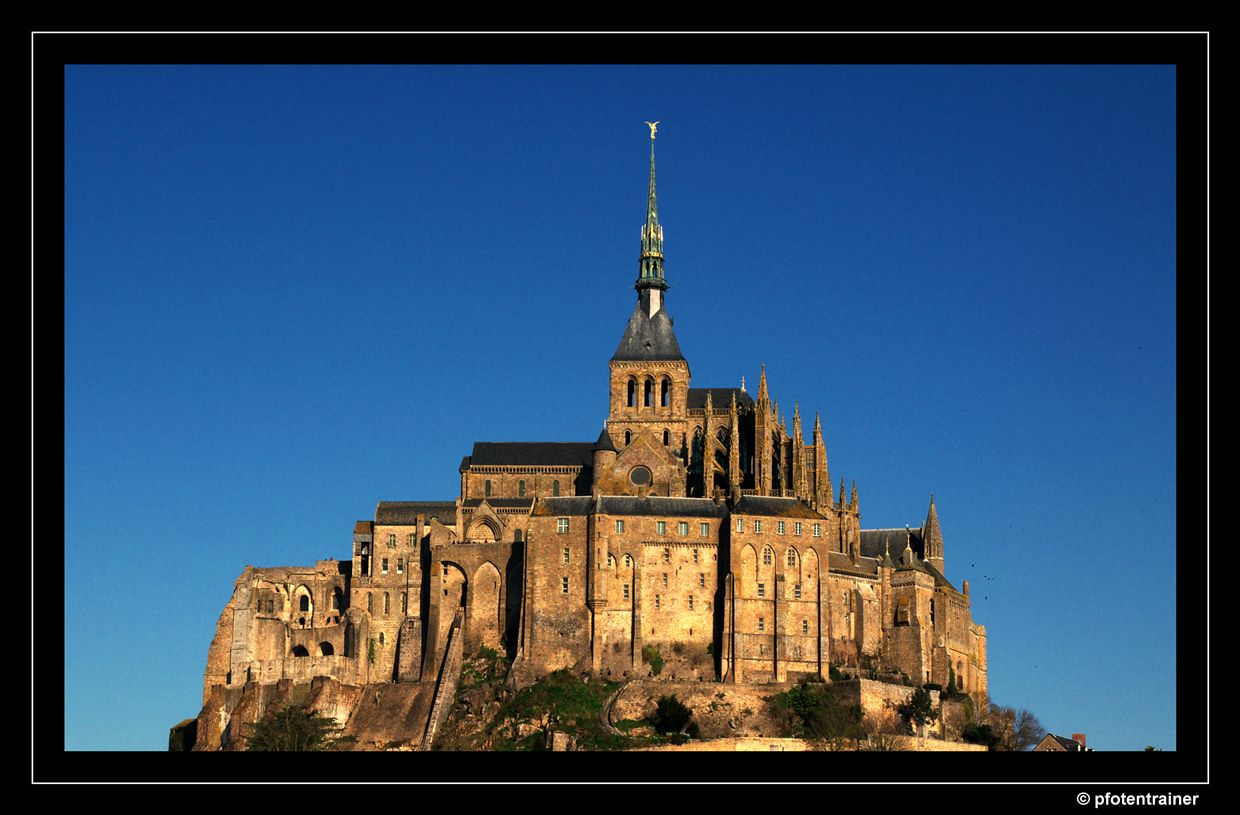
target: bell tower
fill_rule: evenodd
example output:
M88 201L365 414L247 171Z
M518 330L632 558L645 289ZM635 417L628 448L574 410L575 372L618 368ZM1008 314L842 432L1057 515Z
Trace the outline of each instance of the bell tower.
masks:
M668 288L664 267L663 230L658 220L654 144L658 122L648 122L650 137L649 179L645 218L641 228L639 271L634 287L637 293L637 302L615 353L610 361L610 401L607 431L620 454L642 436L682 461L687 454L686 432L690 371L675 336L672 320L666 309L665 293Z

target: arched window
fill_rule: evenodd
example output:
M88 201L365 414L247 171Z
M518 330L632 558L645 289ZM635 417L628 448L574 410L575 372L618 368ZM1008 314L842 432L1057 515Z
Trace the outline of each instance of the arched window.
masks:
M624 557L624 566L627 570L632 567L632 559L627 553Z
M492 484L490 480L486 480L484 485L484 489L485 497L489 498L492 494Z
M560 483L558 480L554 480L552 486L553 496L560 496Z
M342 606L342 596L341 592L338 588L333 591L331 601L331 608L334 610L340 610Z
M309 653L306 647L301 645L297 645L292 650L292 655L295 657L308 657Z
M796 568L796 555L795 550L789 549L787 553L787 563L788 567L792 568Z
M319 647L320 655L327 656L334 655L334 646L329 642L320 642Z
M653 406L653 381L650 379L646 379L644 383L644 406L649 407Z
M624 443L627 447L631 442L631 432L626 430L624 436Z
M379 632L379 644L384 646L385 642L385 636L383 632Z
M669 406L670 400L670 380L664 378L661 383L661 389L660 404L663 408Z
M772 551L769 547L763 548L763 565L772 565Z
M518 497L524 497L526 488L525 481L520 479L518 486Z
M637 407L636 387L636 383L634 379L630 378L627 384L627 407Z
M389 593L385 592L384 595L384 614L386 615L390 613L390 597Z
M663 442L664 446L669 446L670 442L670 431L664 429L663 434Z
M310 600L309 596L302 594L299 599L299 611L305 612L310 610Z

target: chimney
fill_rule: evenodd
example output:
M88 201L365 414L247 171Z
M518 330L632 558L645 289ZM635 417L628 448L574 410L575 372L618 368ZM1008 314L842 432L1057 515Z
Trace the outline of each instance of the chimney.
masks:
M1083 752L1086 748L1086 735L1082 733L1072 733L1072 739L1078 743Z

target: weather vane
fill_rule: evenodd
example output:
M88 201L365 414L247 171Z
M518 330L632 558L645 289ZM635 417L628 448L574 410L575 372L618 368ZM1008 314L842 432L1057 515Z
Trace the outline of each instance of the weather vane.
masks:
M647 124L650 129L650 132L652 141L655 139L657 127L659 123L658 121L652 123L646 120L645 124Z

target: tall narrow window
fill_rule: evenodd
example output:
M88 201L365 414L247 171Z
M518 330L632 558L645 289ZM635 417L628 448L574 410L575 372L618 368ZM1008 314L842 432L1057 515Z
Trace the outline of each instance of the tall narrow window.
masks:
M802 634L806 636L809 632L808 619L802 619Z
M631 431L626 430L624 434L624 443L626 447L631 443Z
M524 480L520 480L518 484L518 497L525 497L526 486Z
M390 612L390 597L389 593L385 592L384 595L384 609L383 611L384 615L388 615Z
M414 546L415 537L415 533L409 533L407 537L407 546L411 548Z
M662 573L662 584L664 588L668 588L669 578L668 573Z
M401 614L407 614L408 612L407 594L403 591L400 596L401 600Z
M709 524L705 523L699 523L699 536L703 537L707 537L709 534Z
M492 484L490 480L486 480L484 484L484 491L485 497L490 498L492 495Z
M763 524L761 520L754 520L754 533L761 533L763 528Z
M787 553L787 566L790 568L795 568L796 564L796 555L795 551L790 549Z
M796 522L794 525L794 534L798 536L802 534L803 524L800 522Z
M757 583L757 597L761 598L765 597L765 587L764 583Z
M627 385L627 407L637 407L636 387L636 383L634 379L629 379Z
M678 523L678 533L682 536L686 536L688 533L688 528L689 526L687 522L682 521Z
M821 537L821 523L814 523L812 528L812 532L814 537Z
M794 587L794 599L801 599L802 593L802 588L800 583L796 583Z
M657 534L662 535L666 534L666 522L662 521L656 521L656 528Z
M624 600L630 600L630 587L628 583L624 583L622 589L622 595Z
M668 407L670 402L670 381L667 379L663 379L661 383L661 390L660 405L663 407Z
M670 563L670 548L664 548L663 553L663 561L666 563ZM664 527L659 529L660 534L665 532ZM661 527L663 522L659 522Z
M299 610L304 612L310 610L310 599L308 595L302 595L299 599Z
M569 578L566 576L562 578L562 594L569 594Z
M625 524L624 520L615 520L615 530L617 534L622 534L625 530Z
M627 570L632 567L632 559L627 553L624 557L624 566Z
M772 550L768 547L763 549L763 565L772 565Z
M689 610L694 610L694 597L691 593L689 596L688 594L687 606Z
M373 594L368 592L367 595L367 609L368 613L373 613Z
M661 607L661 600L660 595L656 594L655 599L654 605L657 610Z
M381 564L381 574L388 574L389 568L389 558L383 558Z
M558 480L554 480L552 486L553 496L560 496L560 483Z
M404 558L400 556L397 560L397 574L404 574Z
M758 632L765 632L765 621L763 617L759 617L757 623L757 628Z
M699 551L695 548L692 552L692 562L696 564L699 562Z
M669 446L670 442L670 432L667 430L663 430L663 442L664 446Z
M744 522L743 518L737 518L736 525L736 530L739 534L744 532Z
M644 381L644 406L649 407L653 406L653 384L652 380L648 379Z
M565 547L562 554L563 558L563 562L566 564L570 563L570 548Z
M705 573L699 573L699 587L705 588Z
M777 524L777 533L781 535L785 534L785 522L780 520Z

